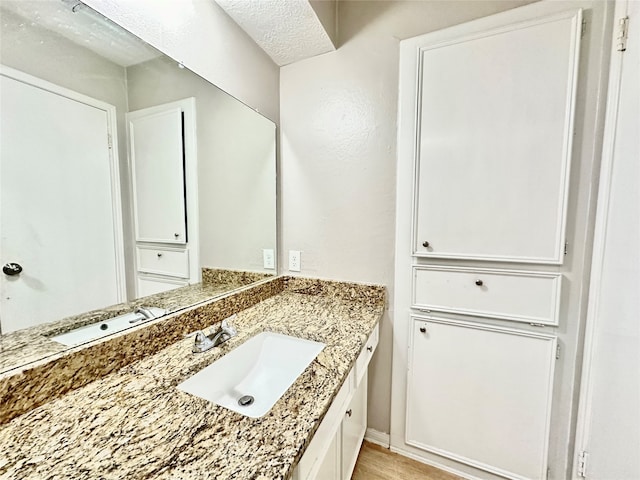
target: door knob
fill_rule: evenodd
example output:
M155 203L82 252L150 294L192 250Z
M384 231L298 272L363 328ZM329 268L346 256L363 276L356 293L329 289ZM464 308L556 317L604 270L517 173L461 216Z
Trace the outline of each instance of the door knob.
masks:
M3 272L4 274L9 276L13 276L17 275L21 273L23 269L22 266L16 263L8 263L3 266Z
M17 275L21 273L23 269L22 266L16 263L8 263L3 266L3 273L9 276L13 276Z

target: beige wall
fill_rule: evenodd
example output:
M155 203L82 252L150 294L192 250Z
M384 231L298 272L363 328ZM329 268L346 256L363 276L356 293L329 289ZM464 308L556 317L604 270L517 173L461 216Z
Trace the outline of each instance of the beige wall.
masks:
M530 1L339 1L339 50L283 67L280 76L281 104L282 193L281 220L282 249L281 266L285 273L289 249L302 250L302 275L343 280L380 283L389 286L391 298L393 286L395 218L396 133L398 86L399 40L485 16L522 5ZM369 378L369 427L389 433L392 337L391 332L392 315L385 315L381 327L381 342L372 362Z
M200 77L185 69L181 69L170 59L164 57L127 68L129 107L132 111L191 97L196 98L197 128L200 264L205 267L250 271L263 271L262 248L276 249L276 201L275 124Z
M273 62L224 12L213 0L192 0L170 1L146 0L86 0L87 4L171 57L181 62L190 69L277 123L279 115L279 69Z

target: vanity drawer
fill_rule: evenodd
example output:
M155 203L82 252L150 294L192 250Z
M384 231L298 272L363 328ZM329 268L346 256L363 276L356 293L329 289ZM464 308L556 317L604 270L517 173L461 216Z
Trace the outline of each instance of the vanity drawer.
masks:
M519 322L552 325L558 325L561 282L561 274L524 271L424 266L413 266L412 308L510 320Z
M189 278L189 267L188 250L145 247L137 246L137 255L138 271L148 273L184 278Z
M379 336L379 323L374 329L367 340L367 341L356 361L355 368L355 388L358 387L363 376L366 372L368 368L368 365L377 347Z

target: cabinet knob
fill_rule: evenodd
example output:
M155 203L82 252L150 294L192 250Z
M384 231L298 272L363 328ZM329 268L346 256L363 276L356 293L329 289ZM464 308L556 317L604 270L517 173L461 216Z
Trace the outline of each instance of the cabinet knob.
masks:
M350 409L346 411L346 415L349 417L353 416L352 415L352 409Z
M475 281L475 285L479 286L483 286L483 281L480 279L479 279Z
M372 352L373 348L372 346L368 346L367 349L367 351Z
M428 248L430 245L431 244L427 241L425 241L422 243L423 247Z
M421 333L426 333L426 327L420 327L420 329L419 329Z
M157 255L158 258L160 258L164 255L162 253L158 252Z
M174 237L177 238L181 235L178 233L174 233Z
M4 265L2 269L4 274L8 276L12 276L19 275L22 271L23 269L21 265L17 263L8 263Z

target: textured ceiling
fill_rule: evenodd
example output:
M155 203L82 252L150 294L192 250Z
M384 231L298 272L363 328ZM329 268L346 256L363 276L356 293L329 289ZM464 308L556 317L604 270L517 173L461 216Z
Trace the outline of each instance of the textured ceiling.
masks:
M313 9L307 0L215 0L226 12L278 65L283 66L310 57L335 50L335 47Z
M125 67L158 57L162 54L138 38L108 20L90 8L75 0L1 0L0 7L14 13L28 21L37 24L66 38L121 66Z

